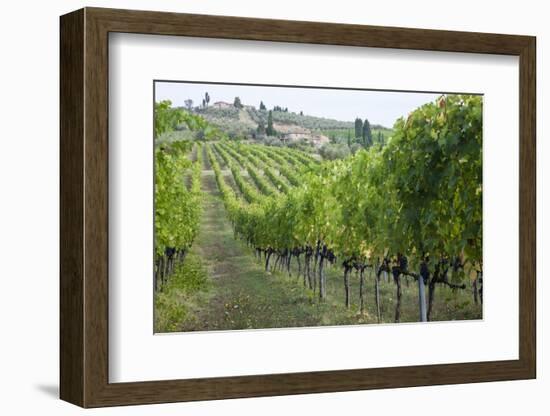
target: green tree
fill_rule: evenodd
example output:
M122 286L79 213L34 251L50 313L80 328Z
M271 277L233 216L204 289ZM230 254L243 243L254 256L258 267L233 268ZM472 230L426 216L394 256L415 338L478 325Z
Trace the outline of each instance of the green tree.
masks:
M187 110L190 111L192 110L193 106L193 100L191 99L186 99L184 102Z
M355 138L358 139L362 138L363 130L363 123L361 119L360 118L356 118L355 121Z
M263 102L262 100L260 103L259 109L262 110L266 110L266 107L264 103Z
M158 138L162 133L172 131L180 124L184 122L186 118L186 113L181 109L173 108L170 100L164 100L155 104L154 128L155 138Z
M263 120L260 120L259 124L258 122L257 133L261 135L267 134L266 133L266 128L264 123Z
M373 145L373 141L371 128L368 119L365 118L363 126L362 133L363 147L368 148Z
M276 133L273 126L273 120L272 111L270 110L268 114L268 118L267 125L266 134L269 136L274 136Z
M237 97L239 96L235 97L233 105L235 105L233 106L239 109L243 108L243 106L239 97Z
M208 106L208 105L210 101L210 96L208 92L206 92L205 95L204 99L205 105L205 107Z
M155 104L155 118L154 123L155 135L155 139L164 133L172 131L180 126L184 126L192 132L194 132L195 138L199 140L210 140L221 137L221 133L219 129L209 123L201 116L187 111L181 108L172 108L169 99Z

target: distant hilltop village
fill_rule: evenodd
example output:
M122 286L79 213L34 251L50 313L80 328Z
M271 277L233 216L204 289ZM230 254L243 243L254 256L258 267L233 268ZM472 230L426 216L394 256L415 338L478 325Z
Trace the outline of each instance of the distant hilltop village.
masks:
M316 133L309 129L300 126L294 125L289 125L274 123L274 129L280 133L282 137L280 137L283 142L293 142L297 141L302 140L309 144L319 147L326 143L329 143L329 138L325 135L320 133Z
M230 108L234 105L223 101L218 101L212 104L213 109L214 108L222 109L226 108Z
M195 107L186 106L191 110L202 116L211 123L224 131L231 137L257 140L272 139L277 139L286 144L298 142L311 145L315 147L320 147L330 142L330 138L326 131L337 130L354 129L353 123L306 115L302 112L298 113L289 111L285 108L278 106L268 109L261 101L258 107L242 104L237 96L234 102L216 101L210 104L204 100L201 106Z

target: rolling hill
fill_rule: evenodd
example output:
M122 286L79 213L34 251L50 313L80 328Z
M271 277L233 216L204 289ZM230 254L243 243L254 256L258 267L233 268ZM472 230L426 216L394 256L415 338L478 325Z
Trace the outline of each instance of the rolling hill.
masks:
M271 137L279 139L283 143L299 142L317 147L330 143L347 143L350 137L354 138L354 122L338 120L291 112L276 106L276 110L271 111L272 115L273 127L276 133ZM217 102L207 107L197 107L193 111L203 117L212 124L221 129L232 138L241 138L261 140L269 138L265 131L268 122L269 110L265 109L260 110L253 106L236 107L232 104L224 102ZM391 133L391 129L377 125L372 125L373 139L385 141Z

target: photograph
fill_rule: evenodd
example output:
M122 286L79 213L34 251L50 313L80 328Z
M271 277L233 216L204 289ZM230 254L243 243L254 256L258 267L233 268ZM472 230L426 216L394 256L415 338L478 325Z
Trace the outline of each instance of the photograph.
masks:
M154 288L154 333L243 330L483 320L482 173L483 94L455 92L423 92L311 86L245 84L155 79L152 112L154 119L154 268L152 276Z

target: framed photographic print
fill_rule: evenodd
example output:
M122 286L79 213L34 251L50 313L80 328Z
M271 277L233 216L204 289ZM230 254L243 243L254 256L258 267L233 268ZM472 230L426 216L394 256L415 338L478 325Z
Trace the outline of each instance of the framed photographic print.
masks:
M61 399L85 407L154 403L522 379L536 377L535 288L535 37L90 8L61 16Z

